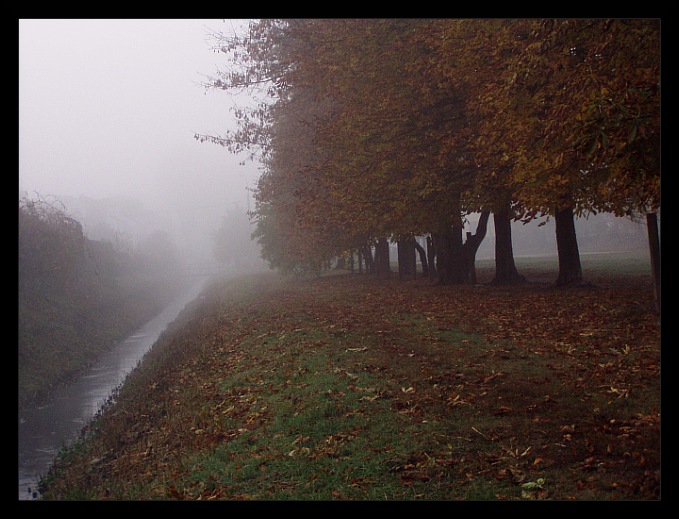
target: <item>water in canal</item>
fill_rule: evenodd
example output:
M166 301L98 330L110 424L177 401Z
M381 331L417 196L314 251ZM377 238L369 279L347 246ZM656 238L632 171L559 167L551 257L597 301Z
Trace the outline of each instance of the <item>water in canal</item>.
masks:
M19 500L33 499L40 477L46 474L56 455L62 447L73 444L79 437L81 432L125 378L137 365L146 352L151 348L167 325L174 320L187 304L195 299L205 285L206 279L202 279L182 294L160 314L104 355L80 378L69 385L58 388L48 402L21 410L19 414L18 438L19 442L18 459Z

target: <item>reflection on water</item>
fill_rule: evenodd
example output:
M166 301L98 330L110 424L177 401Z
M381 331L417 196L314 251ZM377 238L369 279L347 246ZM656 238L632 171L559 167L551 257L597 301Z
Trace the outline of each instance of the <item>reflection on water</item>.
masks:
M73 443L78 439L82 429L92 418L151 347L168 324L176 318L183 308L197 296L206 282L202 280L179 297L158 316L101 357L95 365L79 379L68 386L59 388L47 403L21 410L19 418L19 499L33 499L40 476L46 473L60 449Z

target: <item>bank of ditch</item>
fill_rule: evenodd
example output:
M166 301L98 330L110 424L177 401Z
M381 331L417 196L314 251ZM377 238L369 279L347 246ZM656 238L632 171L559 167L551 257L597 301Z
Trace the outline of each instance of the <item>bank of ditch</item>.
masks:
M403 281L346 275L294 282L267 273L228 281L210 288L172 325L125 384L115 400L92 424L85 440L60 456L43 486L45 499L434 499L438 500L539 499L658 499L660 484L660 432L659 325L646 272L635 272L619 284L620 273L601 270L596 288L558 291L543 283L512 287L431 287L426 280Z

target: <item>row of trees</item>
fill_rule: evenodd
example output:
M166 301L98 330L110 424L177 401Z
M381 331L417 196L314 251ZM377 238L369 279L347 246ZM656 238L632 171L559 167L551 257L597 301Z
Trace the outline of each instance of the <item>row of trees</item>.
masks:
M264 164L256 193L256 234L269 264L287 271L315 268L348 250L360 250L369 268L388 268L388 240L397 241L404 251L398 258L413 258L416 236L429 236L440 283L466 283L474 276L470 264L492 214L495 228L496 283L512 283L522 280L514 265L510 225L513 220L529 221L544 214L555 219L559 262L559 286L583 282L573 218L601 211L619 215L648 215L651 223L660 207L659 143L660 139L660 29L658 20L523 19L519 20L460 19L252 20L243 34L214 34L218 49L227 55L229 66L207 82L209 88L263 93L258 104L235 110L239 128L222 136L195 135L238 152L248 150ZM476 233L462 237L465 215L481 213Z

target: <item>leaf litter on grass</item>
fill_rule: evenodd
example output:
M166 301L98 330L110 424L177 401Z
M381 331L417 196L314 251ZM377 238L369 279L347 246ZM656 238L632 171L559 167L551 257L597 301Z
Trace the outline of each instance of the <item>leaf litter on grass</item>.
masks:
M659 323L650 309L650 287L625 284L626 288L604 287L596 290L558 291L542 285L528 285L508 291L499 287L435 287L423 281L399 282L362 276L340 276L297 283L277 281L251 289L226 285L214 291L194 317L159 347L160 367L148 372L156 389L134 390L135 376L126 395L103 418L86 456L114 458L105 475L85 461L91 498L293 499L658 499L659 495ZM52 484L56 496L59 489L59 478ZM70 479L64 466L62 481Z

